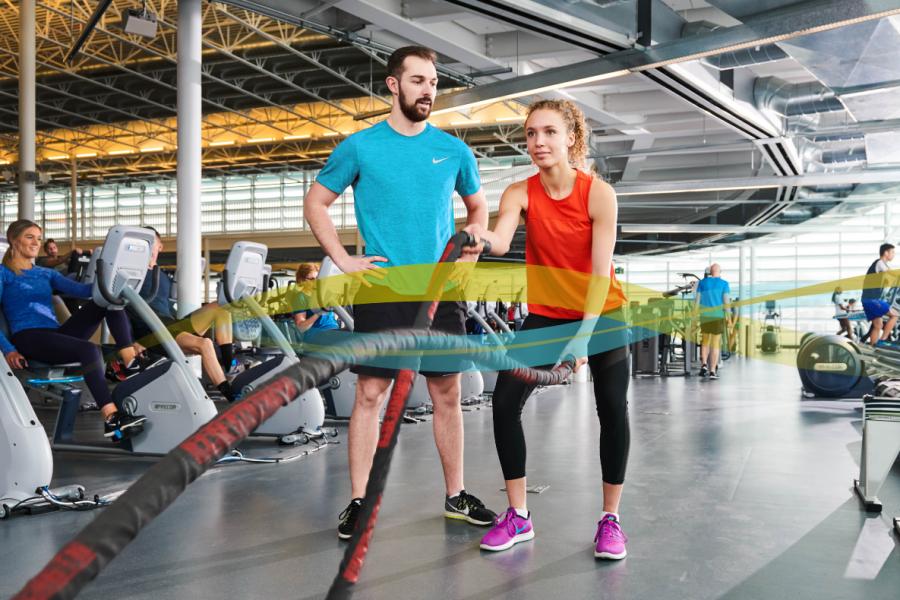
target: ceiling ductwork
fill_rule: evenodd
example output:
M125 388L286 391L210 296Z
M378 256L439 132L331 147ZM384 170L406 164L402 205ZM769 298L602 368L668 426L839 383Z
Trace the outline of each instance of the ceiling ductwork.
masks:
M793 84L776 77L765 77L756 79L754 86L754 98L757 108L764 112L772 113L786 119L794 117L807 116L842 111L846 109L832 90L817 82L810 82Z
M716 70L729 70L778 61L790 58L788 54L774 44L768 44L714 55L700 60L702 63ZM702 20L687 22L682 29L682 37L689 37L708 33L721 27L717 24Z
M704 64L718 70L728 70L773 62L783 60L790 56L774 44L773 44L729 52L709 57L703 60Z

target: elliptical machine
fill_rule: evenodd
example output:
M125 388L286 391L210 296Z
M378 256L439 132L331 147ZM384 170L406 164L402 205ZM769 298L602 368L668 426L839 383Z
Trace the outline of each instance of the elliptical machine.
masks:
M761 342L760 348L763 353L770 354L777 353L780 348L779 338L781 326L781 316L778 310L776 301L768 299L765 303L765 313L762 320Z
M264 291L264 279L267 250L265 245L247 241L240 241L234 244L227 260L217 292L219 304L246 308L258 320L268 336L273 340L280 352L269 355L267 360L238 375L231 383L238 397L251 393L276 374L299 361L294 349L277 326L253 296ZM277 437L280 444L308 443L311 439L322 438L329 432L333 438L338 433L334 430L323 430L325 407L320 391L314 388L283 407L254 431L253 435Z

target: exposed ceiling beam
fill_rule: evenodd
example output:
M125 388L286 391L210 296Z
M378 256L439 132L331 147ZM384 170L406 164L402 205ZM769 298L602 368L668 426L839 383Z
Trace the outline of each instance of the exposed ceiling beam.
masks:
M627 50L610 54L601 58L491 83L438 97L435 103L434 112L457 110L502 100L528 96L547 91L620 77L629 73L643 72L692 61L730 51L783 41L808 34L831 30L848 25L882 18L900 13L900 0L808 0L779 10L762 13L748 19L744 24L727 28L721 28L705 34L663 43L643 50ZM358 3L363 0L343 0Z
M365 83L360 83L314 58L309 54L296 49L284 39L271 34L245 18L241 18L226 9L219 3L211 4L217 12L225 15L269 41L303 61L331 75L349 85L385 104L390 104L390 102L374 94L373 90L367 87Z
M801 187L885 183L900 183L900 169L887 169L840 173L815 173L798 176L775 176L674 181L665 181L646 183L622 184L615 186L617 195L628 196L701 192L763 189L790 186Z
M452 22L438 23L423 26L401 16L402 10L400 0L342 0L334 4L336 8L365 20L413 42L433 49L439 53L477 70L508 66L488 56L485 51L484 38Z
M720 233L724 234L741 233L795 233L841 231L871 232L871 226L863 225L847 225L840 221L831 222L804 223L792 225L766 224L753 226L706 224L674 224L668 223L646 224L639 223L631 224L619 224L621 234L653 234L657 233L668 234L701 234Z

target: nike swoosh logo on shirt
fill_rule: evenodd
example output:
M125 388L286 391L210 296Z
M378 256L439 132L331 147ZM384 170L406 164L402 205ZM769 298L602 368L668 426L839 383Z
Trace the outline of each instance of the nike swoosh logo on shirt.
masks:
M443 157L445 158L436 159L438 158L433 158L432 161L433 164L438 164L448 159L450 157Z

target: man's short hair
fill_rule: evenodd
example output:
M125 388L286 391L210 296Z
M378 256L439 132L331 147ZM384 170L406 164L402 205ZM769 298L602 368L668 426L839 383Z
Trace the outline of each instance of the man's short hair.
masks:
M49 238L43 242L43 249L46 254L48 248L51 243L56 244L56 242L53 238Z
M423 46L407 46L396 49L390 56L387 62L387 70L389 75L394 77L399 80L401 78L404 68L404 62L407 57L414 56L436 63L437 57L435 51Z
M880 246L879 251L879 256L882 256L887 252L895 248L896 247L892 244L888 243L885 243Z
M153 231L157 239L161 240L161 236L157 230L153 227L145 225L144 224L143 228Z

